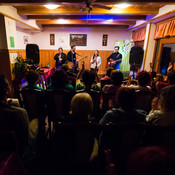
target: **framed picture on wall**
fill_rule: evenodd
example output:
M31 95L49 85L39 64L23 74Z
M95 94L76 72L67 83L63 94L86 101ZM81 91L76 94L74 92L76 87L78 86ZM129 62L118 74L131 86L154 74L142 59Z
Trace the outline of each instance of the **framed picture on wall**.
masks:
M107 46L108 35L107 34L103 34L102 42L102 46Z
M50 34L50 45L55 45L55 34Z
M28 36L24 36L24 44L28 44Z
M77 46L86 46L87 44L87 34L70 34L70 46L74 45Z

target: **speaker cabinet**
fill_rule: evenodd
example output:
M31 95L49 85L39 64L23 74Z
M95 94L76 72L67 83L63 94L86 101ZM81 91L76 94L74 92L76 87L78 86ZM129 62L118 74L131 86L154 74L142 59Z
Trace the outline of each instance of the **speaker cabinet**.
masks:
M33 60L33 64L39 64L40 59L39 48L37 44L27 44L26 47L26 58Z

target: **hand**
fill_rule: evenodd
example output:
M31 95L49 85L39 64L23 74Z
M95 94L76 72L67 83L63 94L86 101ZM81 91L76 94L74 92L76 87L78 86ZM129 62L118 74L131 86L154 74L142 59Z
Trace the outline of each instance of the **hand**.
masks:
M108 62L108 65L110 65L110 62Z

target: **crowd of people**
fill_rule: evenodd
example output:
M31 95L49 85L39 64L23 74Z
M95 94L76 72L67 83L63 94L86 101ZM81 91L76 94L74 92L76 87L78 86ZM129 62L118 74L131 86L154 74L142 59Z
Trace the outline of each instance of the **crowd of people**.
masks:
M71 92L75 94L70 103L70 111L69 115L63 117L61 122L64 122L95 123L103 126L110 123L117 124L126 122L129 123L141 123L169 127L175 127L175 71L173 70L169 71L167 77L157 74L154 78L150 72L142 71L138 72L136 80L137 84L132 84L130 76L127 83L123 83L123 75L120 71L109 68L105 76L100 79L104 83L102 89L100 82L96 82L96 75L93 70L82 70L81 76L75 85L70 84L68 80L68 76L71 76L75 78L75 74L69 71L67 65L63 64L60 69L55 71L51 82L46 91L54 89L63 89ZM11 87L9 83L4 75L0 75L0 131L8 131L13 130L15 133L20 146L20 154L22 158L26 153L27 148L31 140L30 121L26 110L22 107L15 107L7 100L8 98ZM163 151L159 148L150 148L146 149L148 157L146 157L146 153L139 150L135 155L139 157L137 158L132 155L131 156L126 174L136 174L145 175L150 174L150 169L146 171L146 165L142 165L142 162L138 161L143 156L150 160L145 162L154 164L155 160L157 165L164 166L167 162L158 162L156 158L152 160L151 154L158 156L163 156L165 160L174 161L175 157L170 156L171 160L169 160L167 154L165 157L159 152ZM45 93L45 90L37 85L38 77L39 77L37 71L31 70L26 75L26 80L29 84L23 87L23 90L28 89L36 89ZM95 135L96 140L93 141L91 153L98 152L95 149L99 135ZM140 168L138 174L136 169L137 163L140 167L144 166L145 172ZM96 51L95 55L98 60L98 52ZM46 102L45 106L47 112L47 102ZM175 173L175 172L171 166L171 170ZM154 165L148 165L149 168ZM46 119L47 117L47 113L46 111ZM58 66L60 66L58 61Z

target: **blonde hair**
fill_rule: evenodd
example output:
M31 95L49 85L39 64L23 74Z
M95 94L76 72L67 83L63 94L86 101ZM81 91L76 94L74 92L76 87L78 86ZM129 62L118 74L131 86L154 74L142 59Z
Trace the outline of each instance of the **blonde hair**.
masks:
M88 119L88 116L92 113L93 109L93 101L91 97L88 93L79 93L77 94L72 98L71 103L71 111L70 111L72 115L78 118L84 119Z

